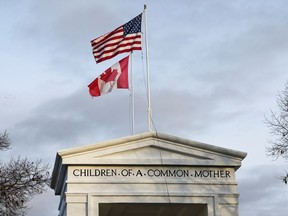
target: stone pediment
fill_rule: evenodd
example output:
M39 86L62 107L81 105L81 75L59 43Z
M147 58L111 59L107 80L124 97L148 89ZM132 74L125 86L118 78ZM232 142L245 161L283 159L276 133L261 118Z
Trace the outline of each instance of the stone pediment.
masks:
M212 166L228 166L237 167L241 165L241 161L246 155L246 153L219 147L163 134L151 132L105 142L61 151L59 151L57 157L62 157L62 164L80 165L81 164L93 164L97 165L110 164L119 165L123 164L132 165L172 165L179 164L177 165Z
M155 166L159 165L163 166L176 166L219 167L233 167L236 171L241 165L241 161L245 158L246 153L225 148L215 146L190 140L168 135L154 132L150 132L142 134L136 135L105 142L59 151L56 157L51 187L58 181L60 177L59 175L63 176L66 171L67 166L72 165L114 165Z

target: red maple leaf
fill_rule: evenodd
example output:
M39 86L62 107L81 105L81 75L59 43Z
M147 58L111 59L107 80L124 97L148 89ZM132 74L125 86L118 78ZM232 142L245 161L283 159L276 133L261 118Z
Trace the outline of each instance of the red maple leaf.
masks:
M104 81L105 83L113 81L115 81L115 79L118 73L117 69L113 69L113 70L104 71L106 72L104 73L100 76L100 79Z

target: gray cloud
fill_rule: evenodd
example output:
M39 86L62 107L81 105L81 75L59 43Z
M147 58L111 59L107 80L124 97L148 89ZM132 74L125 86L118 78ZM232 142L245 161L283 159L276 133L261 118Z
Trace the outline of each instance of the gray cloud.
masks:
M283 183L277 178L282 174L279 174L279 166L275 165L267 165L263 166L259 166L252 168L248 171L238 180L239 185L240 201L240 215L251 216L260 216L265 215L269 216L274 215L284 215L288 211L287 202L287 196L285 195L287 192L287 186ZM245 167L240 168L245 170Z
M128 92L126 95L126 100L123 95L118 97L111 97L111 95L107 95L106 98L103 98L105 102L100 102L99 98L91 99L88 93L88 88L84 90L77 91L73 94L65 98L52 99L43 104L36 109L24 120L15 125L13 131L17 132L15 135L12 133L16 143L27 147L27 143L32 149L42 148L46 145L65 148L80 144L85 141L99 140L105 138L107 133L115 134L114 136L128 135L130 131L129 128L129 107ZM90 137L88 139L84 137Z
M37 157L37 151L46 150L51 153L46 155L54 155L57 150L107 139L116 138L129 135L131 131L131 120L129 95L128 91L115 90L114 92L100 98L91 99L88 93L88 89L79 89L69 96L49 100L33 110L24 120L16 124L10 131L14 141L16 150L20 152L34 150ZM223 111L221 107L225 104L233 103L233 97L226 94L218 95L218 91L203 95L195 93L184 92L168 89L160 89L154 92L152 99L153 119L156 129L160 132L169 133L177 135L183 135L190 131L197 133L204 134L214 127L214 122L220 122L223 124L238 118L245 114L246 110L234 108L229 111ZM135 113L136 133L147 131L147 103L146 96L140 90L135 97Z

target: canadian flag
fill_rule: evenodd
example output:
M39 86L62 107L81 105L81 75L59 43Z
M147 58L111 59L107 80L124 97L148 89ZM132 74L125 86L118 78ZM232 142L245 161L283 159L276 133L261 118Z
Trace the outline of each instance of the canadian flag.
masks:
M109 68L103 73L95 79L92 83L88 85L90 95L96 97L101 95L106 94L111 92L113 88L118 88L127 89L129 88L128 77L128 72L129 56L127 56Z

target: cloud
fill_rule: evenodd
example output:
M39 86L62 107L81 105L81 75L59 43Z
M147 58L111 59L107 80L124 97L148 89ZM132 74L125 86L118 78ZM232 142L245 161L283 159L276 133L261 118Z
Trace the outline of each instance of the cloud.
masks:
M252 168L248 171L242 176L238 180L239 185L240 201L240 215L251 216L261 216L265 215L269 216L274 215L284 215L288 212L287 201L287 196L283 195L287 193L287 186L278 179L279 175L279 166L275 165L264 165L258 166ZM245 167L240 168L245 170Z
M54 151L82 144L88 142L93 142L110 137L129 135L129 101L128 92L119 92L119 96L111 95L103 96L101 99L97 98L91 99L86 88L77 91L69 96L50 100L36 108L30 114L26 119L16 124L11 133L16 144L23 147L20 148L40 150L46 147L44 146L54 146Z
M47 192L45 192L42 194L36 196L30 201L28 206L30 209L29 213L27 214L30 216L39 216L37 215L45 216L58 215L58 209L59 203L58 203L60 199L59 196L55 196L54 193L54 191L52 189L48 188Z
M80 88L70 95L64 97L60 97L48 100L32 110L26 118L16 124L11 130L11 134L16 147L17 146L19 152L25 152L33 150L51 152L53 156L57 150L68 148L79 145L93 143L102 140L116 138L130 135L131 131L131 110L129 94L128 90L115 90L110 94L97 98L91 99L86 88ZM220 122L224 124L240 118L247 110L233 109L224 112L222 109L223 104L229 104L233 99L231 95L227 94L222 94L217 96L218 90L209 94L199 94L168 89L159 89L153 93L152 101L153 121L157 131L180 136L192 131L195 133L205 134L215 126L215 122ZM135 119L136 133L147 132L147 101L144 92L138 91L135 97ZM47 157L47 154L42 157Z

